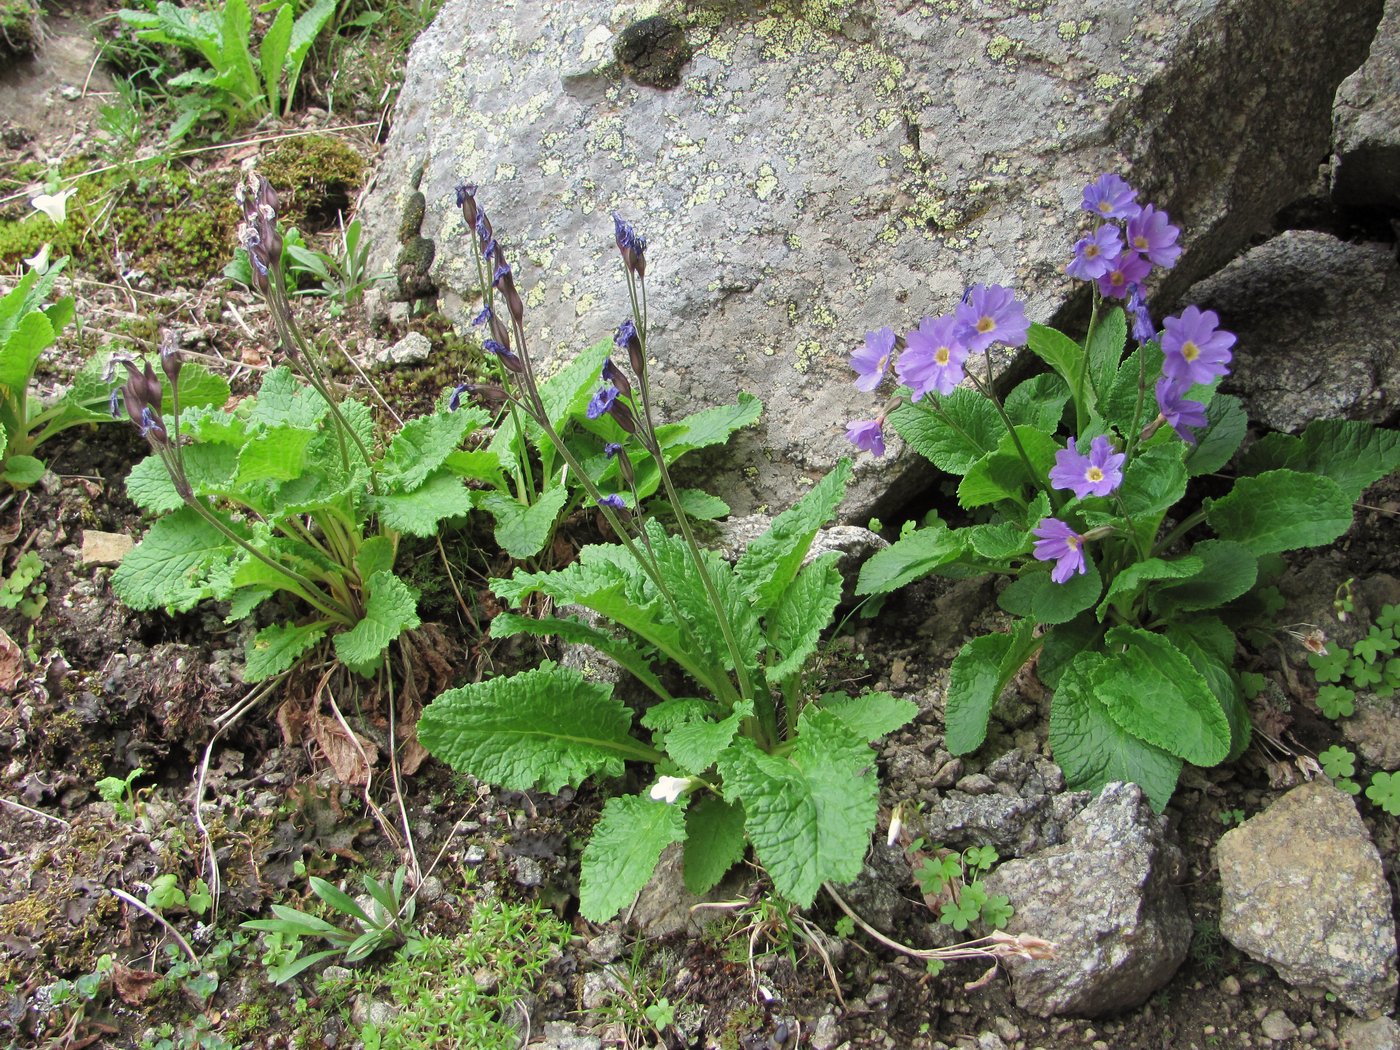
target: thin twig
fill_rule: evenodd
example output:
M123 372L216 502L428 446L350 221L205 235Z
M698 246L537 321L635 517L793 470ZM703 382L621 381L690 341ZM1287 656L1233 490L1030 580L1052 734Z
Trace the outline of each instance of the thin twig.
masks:
M335 668L330 668L321 680L316 691L317 696L325 692L327 701L335 718L360 756L365 768L365 783L362 796L366 805L375 818L386 837L396 848L400 848L397 833L381 809L373 800L370 793L373 777L372 765L358 737L349 726L333 697L325 688Z
M38 810L6 798L0 798L0 803L11 806L28 814L48 820L59 824L66 828L71 828L71 823L61 818Z
M189 957L198 971L202 969L202 961L191 946L173 925L168 922L163 916L142 901L123 890L108 886L109 891L131 905L136 907L158 923L170 934Z
M421 884L422 874L404 799L397 755L396 724L396 698L393 686L392 670L386 659L385 676L389 691L388 702L389 756L391 779L402 823L406 850L415 884ZM404 655L404 663L408 664L406 644L400 639L400 650ZM407 674L412 675L412 667L406 667Z
M350 354L340 339L333 340L347 361L393 418L396 424L401 428L404 422L402 418L384 396L378 387L364 371L357 360Z

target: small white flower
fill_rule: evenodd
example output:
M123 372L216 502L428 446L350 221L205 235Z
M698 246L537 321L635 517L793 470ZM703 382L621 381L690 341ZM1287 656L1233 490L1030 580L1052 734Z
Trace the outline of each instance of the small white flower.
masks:
M51 245L46 243L31 257L23 259L24 264L30 269L42 275L48 272Z
M903 830L902 811L902 806L897 806L892 814L887 836L887 847L892 848L899 842L901 834Z
M68 199L76 192L77 187L73 186L54 194L41 194L31 199L31 206L47 215L55 225L62 225L66 219L66 207Z
M661 776L650 790L649 794L652 799L672 804L688 790L692 783L692 778L686 777Z

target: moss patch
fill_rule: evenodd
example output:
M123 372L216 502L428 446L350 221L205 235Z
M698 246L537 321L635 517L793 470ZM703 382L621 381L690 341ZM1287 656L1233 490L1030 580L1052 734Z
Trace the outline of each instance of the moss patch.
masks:
M364 181L366 164L364 158L343 139L330 135L313 134L284 140L260 159L259 170L279 193L282 224L313 232L336 227L338 213L349 213L351 203Z
M39 30L39 12L38 0L0 0L0 55L26 56L38 51L40 37Z

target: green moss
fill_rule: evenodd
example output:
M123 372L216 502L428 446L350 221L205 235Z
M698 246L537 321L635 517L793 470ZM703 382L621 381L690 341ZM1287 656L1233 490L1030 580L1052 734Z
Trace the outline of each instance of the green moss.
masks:
M20 56L33 54L38 49L40 12L37 0L0 0L0 54Z
M366 164L364 158L343 139L330 135L313 134L285 139L261 158L258 169L272 184L279 194L281 218L284 225L314 230L334 227L336 212L345 212L364 181Z

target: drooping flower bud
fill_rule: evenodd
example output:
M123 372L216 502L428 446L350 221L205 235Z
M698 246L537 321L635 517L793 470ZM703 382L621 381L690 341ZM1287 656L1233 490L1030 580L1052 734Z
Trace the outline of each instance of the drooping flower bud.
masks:
M173 330L167 330L163 335L160 348L160 356L161 366L173 390L175 389L183 363L183 356L179 344L179 334Z
M507 369L516 373L524 373L524 366L520 359L509 347L495 339L487 339L483 341L483 348L498 357Z
M477 223L478 207L475 197L477 190L477 185L464 183L456 186L455 190L457 207L462 208L464 219L469 229L474 229Z
M627 351L630 365L637 374L641 375L644 371L645 364L642 344L634 322L630 317L617 328L614 338L615 345Z
M606 383L611 383L624 396L630 397L632 392L630 384L626 376L614 363L610 357L605 359L601 372L602 379Z
M635 229L615 211L613 215L615 226L615 242L627 268L638 277L645 277L645 251L648 243L644 237L636 233Z

